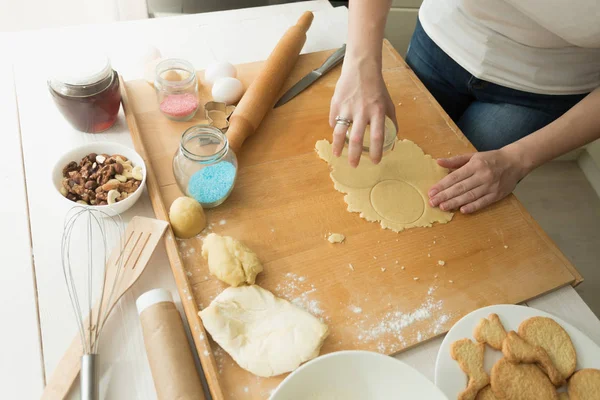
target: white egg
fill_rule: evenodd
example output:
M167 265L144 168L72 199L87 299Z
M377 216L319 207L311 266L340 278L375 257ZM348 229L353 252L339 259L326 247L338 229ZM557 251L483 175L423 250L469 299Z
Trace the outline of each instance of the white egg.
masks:
M225 77L219 79L215 81L212 88L212 92L213 100L219 102L223 102L229 105L237 102L242 96L244 92L243 84L238 79L230 77Z
M217 62L210 65L205 71L205 80L209 85L213 85L217 80L221 78L228 77L234 78L237 76L237 72L235 68L231 63L227 62Z

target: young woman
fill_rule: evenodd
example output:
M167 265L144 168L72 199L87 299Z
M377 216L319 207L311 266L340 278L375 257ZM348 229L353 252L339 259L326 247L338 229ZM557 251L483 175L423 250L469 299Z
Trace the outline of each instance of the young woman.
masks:
M430 205L446 210L460 209L462 213L471 213L503 198L513 191L518 181L538 166L600 137L600 2L596 0L424 0L406 58L407 63L479 152L438 160L439 165L454 170L429 190ZM391 0L349 0L349 32L346 56L331 104L330 123L333 128L333 151L338 157L344 145L347 120L353 124L348 153L350 165L358 165L364 131L367 124L371 126L370 159L377 164L381 158L385 114L395 120L394 106L382 77L382 39Z

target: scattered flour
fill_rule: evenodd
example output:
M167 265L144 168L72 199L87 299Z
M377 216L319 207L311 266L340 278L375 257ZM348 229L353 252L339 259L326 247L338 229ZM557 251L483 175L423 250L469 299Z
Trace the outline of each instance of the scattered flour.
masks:
M276 295L285 299L315 316L321 317L324 313L320 306L320 302L315 299L310 299L311 295L317 291L314 284L309 284L306 277L298 275L294 273L289 272L285 274L285 278L276 286L274 291Z
M205 338L204 334L202 333L199 334L199 339L202 340L206 339Z
M352 305L348 307L350 308L349 309L353 312L357 314L363 313L362 312L362 308L361 308L357 306Z
M407 312L399 308L393 309L385 313L379 321L374 323L366 318L361 321L357 324L358 340L364 345L375 342L377 351L381 353L390 354L399 350L407 345L406 334L411 334L408 338L412 337L412 341L421 341L429 336L441 333L444 329L446 324L451 317L447 314L443 313L443 301L434 299L433 295L437 287L432 286L427 290L427 294L422 304L417 308ZM417 332L403 331L417 322L431 320L428 328L424 330L422 329ZM394 338L393 343L387 343L391 334Z
M223 219L219 221L219 225L221 225L221 226L226 224L228 222L224 219Z

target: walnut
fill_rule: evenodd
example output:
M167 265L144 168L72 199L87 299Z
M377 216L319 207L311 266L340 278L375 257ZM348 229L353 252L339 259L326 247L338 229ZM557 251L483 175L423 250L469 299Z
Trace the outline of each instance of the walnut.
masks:
M115 174L114 171L114 167L111 165L105 165L98 171L99 175L97 179L96 180L99 185L103 185L113 178Z
M105 202L105 204L109 204L107 202L107 192L103 191L97 191L95 194L96 197L95 198L98 204L101 205L102 202Z
M134 180L136 179L131 179L127 181L127 182L119 184L118 189L120 192L131 193L135 192L135 191L140 185L140 181Z
M76 162L72 161L65 166L62 171L63 177L68 177L69 172L76 171L79 169L79 168Z

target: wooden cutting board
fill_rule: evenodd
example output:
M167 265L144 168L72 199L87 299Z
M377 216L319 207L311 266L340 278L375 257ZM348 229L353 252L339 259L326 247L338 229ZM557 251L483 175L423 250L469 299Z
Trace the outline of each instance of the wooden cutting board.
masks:
M465 216L457 214L450 223L429 228L414 228L398 234L362 219L355 213L347 213L342 194L334 190L327 164L320 160L313 149L317 140L332 137L328 121L329 104L340 72L339 66L289 103L272 111L263 122L255 136L248 139L238 157L240 167L236 186L231 196L223 205L207 212L211 231L240 239L258 254L266 269L258 276L257 284L305 308L328 324L330 332L321 353L347 349L361 349L393 354L447 331L453 323L472 310L493 304L522 302L568 284L578 284L581 277L515 197L511 196L475 215ZM209 275L206 263L201 256L201 237L178 241L168 232L166 241L173 270L203 368L215 399L267 398L283 377L264 379L256 377L238 367L206 334L197 315L226 286ZM193 121L182 123L169 121L158 112L153 88L142 80L125 83L125 109L134 142L154 176L149 178L148 187L157 217L165 219L171 202L181 194L175 183L171 165L182 132L191 125L204 122L200 111ZM387 41L383 45L384 78L396 105L400 137L410 139L435 158L473 151L473 147L435 101ZM331 51L302 55L286 85L286 89L327 58ZM261 67L261 62L237 66L239 77L247 87ZM330 244L325 237L331 232L343 233L347 238L343 244ZM201 100L211 100L209 89L202 87Z

